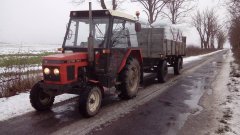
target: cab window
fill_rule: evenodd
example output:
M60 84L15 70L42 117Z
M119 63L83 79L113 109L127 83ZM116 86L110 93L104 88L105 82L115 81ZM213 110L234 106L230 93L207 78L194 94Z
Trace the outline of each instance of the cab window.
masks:
M137 42L137 38L135 30L135 26L133 22L128 21L120 19L114 19L113 27L112 32L111 42L112 48L119 48L136 47L138 45Z

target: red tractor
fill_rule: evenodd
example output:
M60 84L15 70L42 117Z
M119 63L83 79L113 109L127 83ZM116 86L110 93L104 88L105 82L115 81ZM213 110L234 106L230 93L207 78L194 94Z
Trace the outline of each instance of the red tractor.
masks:
M160 82L164 82L166 78L168 66L174 66L175 73L178 74L182 66L182 57L184 53L185 44L176 42L170 42L172 48L175 47L175 53L170 52L168 50L168 40L162 39L158 45L161 46L162 50L157 49L158 53L157 55L152 55L151 49L154 45L152 40L146 45L144 39L153 31L148 28L142 28L143 32L141 34L141 25L136 17L131 16L117 11L107 10L91 10L91 7L89 11L71 11L70 17L62 47L62 53L43 57L42 65L43 73L43 80L34 85L30 93L30 101L33 107L38 111L42 111L50 109L53 104L55 96L65 93L77 94L80 95L79 102L79 110L84 116L89 117L96 115L99 111L104 93L104 89L115 87L118 92L119 90L119 97L123 99L129 99L134 98L137 94L139 85L143 80L143 72L157 73ZM176 55L176 49L180 53ZM179 50L182 50L182 54Z

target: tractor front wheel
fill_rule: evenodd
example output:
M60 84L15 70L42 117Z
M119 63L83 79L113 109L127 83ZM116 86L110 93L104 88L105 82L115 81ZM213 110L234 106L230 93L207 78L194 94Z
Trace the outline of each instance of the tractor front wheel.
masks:
M32 88L30 92L30 101L32 106L38 111L43 111L48 110L52 107L54 100L55 96L51 96L44 92L42 88L41 88L39 83L36 83Z
M85 117L91 117L95 115L99 112L101 105L102 98L102 94L100 88L96 86L86 86L85 91L84 89L82 93L80 93L79 110L81 114Z

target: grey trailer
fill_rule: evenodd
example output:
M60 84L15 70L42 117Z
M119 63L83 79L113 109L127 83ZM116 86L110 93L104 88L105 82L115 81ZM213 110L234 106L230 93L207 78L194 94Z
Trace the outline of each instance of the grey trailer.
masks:
M186 52L186 37L182 36L182 32L178 29L170 27L160 27L158 28L142 28L140 32L137 33L138 43L139 48L141 48L143 60L143 71L149 73L157 72L159 82L165 82L168 71L168 67L173 67L174 69L174 74L176 75L180 74L180 70L182 69L183 60L183 56L185 56Z

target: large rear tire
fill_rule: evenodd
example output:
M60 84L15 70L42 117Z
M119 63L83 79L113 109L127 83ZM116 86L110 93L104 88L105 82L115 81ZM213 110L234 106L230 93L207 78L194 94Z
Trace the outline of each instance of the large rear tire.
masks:
M127 62L124 69L121 72L119 78L121 82L116 88L117 88L117 90L121 92L119 96L120 98L125 99L129 99L133 98L137 95L138 89L140 83L140 79L141 73L139 62L134 58L130 57L127 61Z
M160 61L158 66L157 73L158 82L161 83L165 83L167 79L168 69L167 63L166 60L162 60L164 61Z
M55 96L51 96L44 92L42 88L41 88L39 83L36 83L32 88L30 92L30 100L32 107L36 109L37 111L41 111L50 110L51 106L52 107L54 100Z
M102 94L100 88L96 86L86 86L86 89L81 93L80 93L79 110L81 114L85 117L92 117L96 115L99 111L101 106L102 98Z

